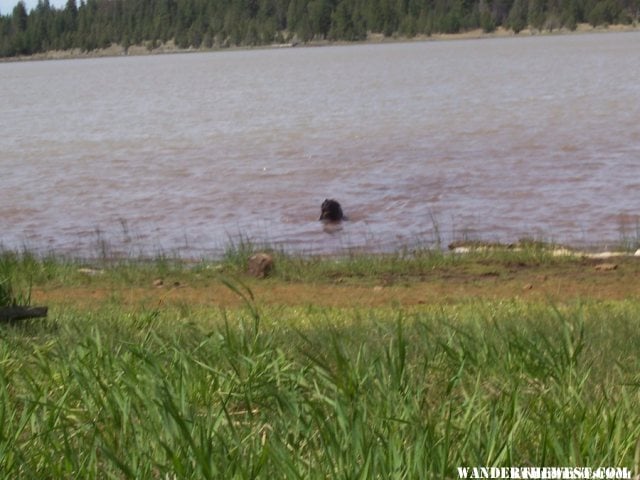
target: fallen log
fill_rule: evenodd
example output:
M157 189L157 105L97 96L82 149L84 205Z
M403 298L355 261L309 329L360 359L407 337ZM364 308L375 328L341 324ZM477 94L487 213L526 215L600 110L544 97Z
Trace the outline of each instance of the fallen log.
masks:
M6 321L10 322L20 320L34 318L42 318L47 316L48 307L37 307L15 306L9 307L0 307L0 321Z

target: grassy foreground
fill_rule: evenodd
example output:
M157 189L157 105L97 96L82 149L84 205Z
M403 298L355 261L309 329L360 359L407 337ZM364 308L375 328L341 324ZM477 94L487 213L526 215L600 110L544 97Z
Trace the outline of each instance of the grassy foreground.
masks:
M275 277L260 282L243 276L243 256L229 256L218 264L188 264L166 260L85 266L76 262L5 253L0 256L0 272L25 299L50 305L49 319L0 326L0 473L7 478L457 478L457 466L548 466L627 467L637 476L640 460L640 302L637 296L638 259L619 259L615 269L596 270L598 262L553 256L536 248L517 252L487 252L460 256L430 253L338 259L277 258ZM448 286L457 295L443 295Z

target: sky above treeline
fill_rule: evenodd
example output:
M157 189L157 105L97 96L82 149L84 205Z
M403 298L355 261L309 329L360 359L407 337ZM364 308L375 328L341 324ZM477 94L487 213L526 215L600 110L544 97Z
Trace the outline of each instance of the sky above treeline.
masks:
M7 15L12 13L13 9L18 2L18 0L0 0L0 15ZM50 6L57 8L62 8L66 4L66 0L49 0ZM37 4L38 0L24 0L25 5L28 11L34 8ZM79 0L77 3L79 4Z

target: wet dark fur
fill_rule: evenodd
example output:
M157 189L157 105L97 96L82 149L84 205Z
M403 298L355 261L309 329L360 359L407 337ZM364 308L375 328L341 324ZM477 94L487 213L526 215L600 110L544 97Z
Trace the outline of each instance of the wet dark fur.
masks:
M336 200L332 199L325 199L321 206L321 215L319 220L331 222L337 222L342 220L345 218L340 204Z

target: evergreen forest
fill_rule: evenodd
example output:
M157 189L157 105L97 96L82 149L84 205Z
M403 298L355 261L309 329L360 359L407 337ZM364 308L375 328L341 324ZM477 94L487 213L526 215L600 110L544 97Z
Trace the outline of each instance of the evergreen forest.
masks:
M178 48L218 48L318 41L356 41L366 39L369 34L406 37L444 33L458 33L479 28L489 33L500 27L510 29L517 33L528 27L539 30L574 29L581 22L595 26L636 23L640 15L640 0L79 0L68 0L64 8L55 8L46 0L40 0L35 8L28 10L23 2L18 3L11 12L0 12L0 57L10 57L56 50L77 49L91 51L117 44L126 50L133 45L145 46L150 50L172 40Z

